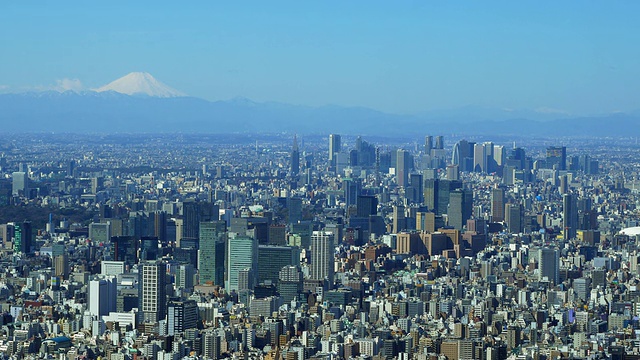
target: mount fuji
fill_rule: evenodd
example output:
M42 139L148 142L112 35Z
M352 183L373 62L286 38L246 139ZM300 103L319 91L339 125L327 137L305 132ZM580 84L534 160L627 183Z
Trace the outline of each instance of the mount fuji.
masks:
M188 95L170 87L154 78L151 74L144 72L132 72L108 84L93 90L97 92L113 91L128 95L144 95L152 97L159 97L163 98L176 97L183 97Z

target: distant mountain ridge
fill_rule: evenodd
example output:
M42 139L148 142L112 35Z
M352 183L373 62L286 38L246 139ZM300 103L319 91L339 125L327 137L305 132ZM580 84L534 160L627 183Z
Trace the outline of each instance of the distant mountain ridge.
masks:
M120 93L130 95L144 95L154 97L160 97L164 98L169 97L181 97L187 95L155 79L151 74L144 72L132 72L120 78L115 80L110 83L94 90L97 92L114 91Z
M53 91L15 94L0 94L0 124L5 132L137 132L152 133L185 132L216 133L295 132L303 134L326 133L334 132L346 134L406 136L411 137L416 134L507 135L511 134L552 137L571 136L640 136L640 113L616 114L593 117L565 117L552 120L528 120L521 117L508 118L508 112L492 115L488 112L475 116L472 109L413 115L390 114L363 107L326 106L316 107L292 105L281 103L261 103L242 98L225 101L209 101L189 96L167 97L129 95L110 90L99 92L92 91L78 92L67 91L62 93Z

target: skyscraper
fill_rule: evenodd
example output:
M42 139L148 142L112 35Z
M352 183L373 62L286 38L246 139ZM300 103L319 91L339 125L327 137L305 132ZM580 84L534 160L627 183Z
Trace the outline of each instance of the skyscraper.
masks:
M556 168L558 170L566 170L566 147L562 146L563 147L548 147L546 151L546 167L550 169Z
M334 236L332 232L317 231L313 231L311 238L311 269L310 276L312 280L327 280L331 288L334 280Z
M575 194L563 194L563 236L565 240L574 239L576 236L578 224L578 217L577 200Z
M448 218L449 226L453 226L457 230L462 230L468 220L471 216L473 205L473 194L471 190L463 189L457 189L450 192L450 200L447 214Z
M500 222L504 221L505 204L504 201L504 189L500 188L493 188L491 194L491 222Z
M14 238L14 252L26 254L31 252L32 242L32 236L33 238L31 223L32 222L26 221L21 224L17 223L13 224Z
M515 204L511 203L505 206L505 218L509 232L517 234L523 232L524 228L524 213L523 206L519 203Z
M540 248L539 251L539 279L541 280L546 277L547 279L557 285L559 281L559 253L557 249L547 248Z
M224 279L225 243L227 235L226 228L226 223L223 221L213 221L209 222L200 222L200 247L198 251L198 267L201 283L211 282L216 285L224 286Z
M117 285L117 278L111 276L100 278L95 278L89 282L87 303L89 312L94 316L100 317L116 311Z
M197 303L193 300L188 300L182 301L178 299L170 299L167 305L167 334L171 336L179 334L188 329L196 328L198 324L198 308Z
M29 197L29 179L26 173L20 171L12 173L12 190L13 196L22 196Z
M341 150L341 136L337 134L330 134L329 137L329 154L328 156L329 166L331 169L335 169L336 161L336 154L340 152Z
M294 134L293 147L291 153L291 159L290 172L292 176L298 175L299 174L300 162L300 155L298 147L297 138Z
M138 294L139 308L141 315L142 322L149 323L154 323L165 318L166 314L166 272L165 265L161 262L142 262L139 266Z
M412 166L411 155L406 150L398 149L396 153L397 157L396 164L396 173L398 185L405 187L408 185L409 172L411 171Z
M427 155L431 155L431 151L433 148L433 136L429 135L428 134L425 138L425 154Z
M257 240L250 237L240 235L229 239L227 242L227 258L226 267L227 271L226 278L225 287L228 291L239 290L239 275L241 271L248 268L253 269L257 269L258 247ZM257 271L253 271L254 277L256 272Z

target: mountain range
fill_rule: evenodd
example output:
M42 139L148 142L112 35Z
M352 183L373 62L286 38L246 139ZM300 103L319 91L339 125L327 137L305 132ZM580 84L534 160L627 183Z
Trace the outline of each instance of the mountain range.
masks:
M54 91L0 94L0 124L5 132L140 132L149 133L188 132L211 133L264 132L331 133L398 136L412 137L416 134L436 133L470 135L523 135L553 137L574 136L640 137L640 112L608 114L590 117L572 117L566 114L550 110L529 111L475 107L471 106L448 110L426 112L414 115L392 114L362 107L328 106L312 107L272 102L258 103L245 98L237 98L225 101L211 101L189 96L162 83L147 73L131 73L106 85L91 91L76 92L72 91L58 92Z

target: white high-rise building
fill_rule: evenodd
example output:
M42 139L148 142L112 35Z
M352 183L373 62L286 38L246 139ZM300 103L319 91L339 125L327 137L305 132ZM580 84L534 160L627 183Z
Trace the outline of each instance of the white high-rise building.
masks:
M142 321L148 323L154 323L166 318L166 268L164 264L160 262L146 262L139 265L139 310L142 315Z
M107 276L102 278L96 278L89 282L88 301L89 311L92 316L100 317L116 311L117 285L117 279L113 276Z
M315 231L312 233L310 246L311 254L311 270L310 275L312 280L328 280L330 287L333 283L334 277L334 236L332 232L320 231Z

